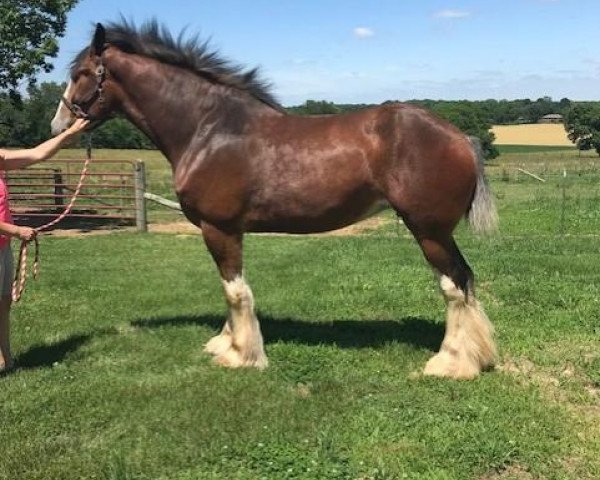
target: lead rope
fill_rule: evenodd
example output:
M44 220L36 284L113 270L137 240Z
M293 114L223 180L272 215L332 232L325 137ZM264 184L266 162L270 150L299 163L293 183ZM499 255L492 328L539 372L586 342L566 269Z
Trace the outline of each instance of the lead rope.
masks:
M14 279L12 286L12 298L15 303L19 301L25 288L27 276L27 262L28 246L31 241L22 240ZM91 134L86 149L86 157L78 183L69 203L63 212L55 219L45 224L34 229L36 233L40 233L63 220L71 211L83 185L84 180L88 172L88 168L91 161ZM36 234L33 240L35 248L34 260L32 268L32 275L34 279L38 279L40 262L39 259L39 242Z

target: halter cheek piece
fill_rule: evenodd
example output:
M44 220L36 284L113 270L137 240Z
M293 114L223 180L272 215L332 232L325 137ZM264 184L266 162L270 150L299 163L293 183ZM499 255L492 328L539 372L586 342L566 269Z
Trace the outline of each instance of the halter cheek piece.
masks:
M97 67L95 72L96 82L96 88L89 98L82 102L78 103L74 103L62 96L62 101L76 118L81 119L90 120L91 117L87 111L96 101L102 102L104 101L103 92L103 86L106 76L106 70L102 62Z

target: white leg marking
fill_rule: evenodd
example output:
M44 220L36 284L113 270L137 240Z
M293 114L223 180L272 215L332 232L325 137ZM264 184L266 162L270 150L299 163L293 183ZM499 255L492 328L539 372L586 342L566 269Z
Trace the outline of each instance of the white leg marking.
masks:
M207 345L207 350L212 341L216 340L209 348L219 348L220 352L215 354L215 363L233 368L249 366L261 369L266 367L268 363L264 350L263 341L258 320L254 312L254 301L251 289L241 275L230 281L223 281L226 299L229 307L229 318L221 334L210 341ZM222 350L226 345L230 342L226 349Z
M449 277L442 275L440 279L440 286L447 304L447 314L446 333L439 352L429 360L424 369L424 374L459 379L470 379L478 376L481 370L493 366L496 360L496 348L493 338L493 327L478 301L471 297L467 300L462 290L457 287Z
M69 109L66 106L61 99L57 108L57 110L51 122L51 130L53 135L56 135L68 128L73 121L73 116ZM63 95L67 100L71 100L70 96L71 96L72 83L70 80Z

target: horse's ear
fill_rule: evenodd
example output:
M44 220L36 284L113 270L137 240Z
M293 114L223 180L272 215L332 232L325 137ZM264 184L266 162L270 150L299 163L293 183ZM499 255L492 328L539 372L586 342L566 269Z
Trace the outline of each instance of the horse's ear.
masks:
M105 30L102 24L97 23L95 31L90 50L90 54L93 56L100 56L104 50L105 44Z

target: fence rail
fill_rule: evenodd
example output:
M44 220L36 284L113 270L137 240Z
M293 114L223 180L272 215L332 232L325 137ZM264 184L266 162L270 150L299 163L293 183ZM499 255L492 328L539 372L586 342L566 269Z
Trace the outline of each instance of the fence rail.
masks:
M94 160L91 165L80 194L68 218L102 220L107 220L123 224L136 224L139 230L145 231L147 227L145 197L145 169L142 161ZM83 160L68 160L46 162L43 167L31 167L27 169L7 172L7 182L10 193L9 198L13 215L22 223L35 223L42 219L51 221L63 212L77 185L76 181L80 176Z

